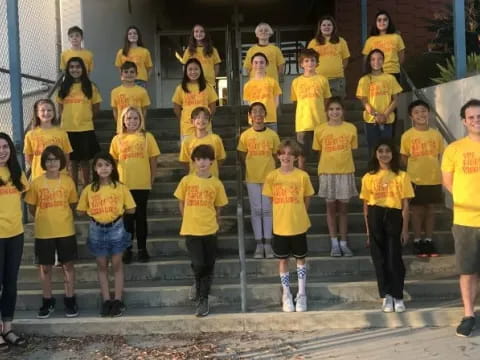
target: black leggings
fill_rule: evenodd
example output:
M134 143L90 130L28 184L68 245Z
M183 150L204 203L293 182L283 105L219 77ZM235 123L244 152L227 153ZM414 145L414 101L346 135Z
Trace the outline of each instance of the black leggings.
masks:
M130 190L136 204L135 214L126 214L124 218L125 225L126 231L132 235L132 241L136 234L137 246L138 250L142 250L146 249L146 243L148 231L147 218L147 206L149 194L149 190ZM128 249L132 249L131 245Z
M186 245L191 258L191 266L194 273L196 286L199 294L201 298L207 298L210 291L210 288L213 277L217 246L217 239L215 234L202 236L186 236Z
M370 250L375 269L379 293L380 297L385 297L386 293L398 299L403 299L403 294L405 274L405 268L402 257L402 251L401 236L403 220L401 210L376 206L368 206L368 222L370 234Z

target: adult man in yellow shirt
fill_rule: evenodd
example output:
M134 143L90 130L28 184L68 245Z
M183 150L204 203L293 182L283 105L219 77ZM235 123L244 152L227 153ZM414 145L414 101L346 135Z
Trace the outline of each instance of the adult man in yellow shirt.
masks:
M474 304L477 292L477 283L480 270L480 203L477 196L480 191L480 99L471 99L462 106L460 113L464 125L467 130L467 136L450 144L446 149L443 156L441 169L445 188L453 194L454 215L452 232L455 240L455 247L457 267L460 274L460 286L465 315L456 330L456 335L465 337L470 335L475 326Z

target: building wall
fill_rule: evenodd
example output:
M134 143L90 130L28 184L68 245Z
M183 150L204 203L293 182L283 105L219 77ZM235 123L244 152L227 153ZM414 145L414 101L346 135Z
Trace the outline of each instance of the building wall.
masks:
M426 17L431 19L445 11L445 5L452 0L368 0L368 34L374 21L374 17L377 11L381 9L388 11L392 18L397 29L401 34L404 40L406 47L406 58L413 57L427 51L427 44L435 35L427 30L425 21ZM360 54L363 46L361 39L361 13L360 0L336 0L335 13L340 35L347 40L351 54L351 61L346 73L348 84L348 93L353 96L359 79L362 73L362 66L363 56Z
M92 74L92 79L98 86L103 99L101 109L110 109L110 93L113 88L120 85L119 71L114 65L116 53L123 45L126 28L130 25L137 25L140 29L145 46L151 51L153 61L155 50L156 19L155 6L152 0L139 0L131 1L131 10L128 6L129 1L117 0L82 0L82 13L85 44L94 54L95 69ZM147 88L152 100L152 106L155 106L156 92L156 71L152 71L152 75Z

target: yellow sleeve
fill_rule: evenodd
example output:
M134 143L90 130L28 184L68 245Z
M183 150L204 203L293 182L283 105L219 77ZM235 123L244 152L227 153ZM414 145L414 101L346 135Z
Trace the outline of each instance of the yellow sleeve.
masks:
M224 206L228 204L228 198L226 194L224 186L219 179L218 182L216 196L215 201L214 203L215 207L220 207Z
M309 175L306 173L302 173L303 179L303 185L304 193L303 197L309 197L313 195L314 195L314 189L311 182Z
M252 100L251 97L251 93L249 84L250 80L246 82L243 89L243 100L247 101L247 102Z
M116 67L120 68L123 63L122 60L122 53L123 49L119 49L116 55L115 62L116 63L114 63Z
M249 73L250 71L252 66L251 65L251 58L253 54L253 50L251 46L247 52L247 53L244 60L243 66Z
M147 144L147 152L149 157L154 157L160 155L160 150L158 144L153 136L154 135L148 132L144 135L146 136Z
M309 48L314 49L316 41L316 39L314 38L311 40L310 40L307 46L307 48Z
M263 186L262 191L262 195L269 197L273 197L272 180L273 182L273 172L270 172L266 177Z
M206 87L207 93L208 104L210 104L217 101L218 99L218 97L215 91L211 85L207 84L207 89Z
M149 50L145 48L145 66L148 70L148 68L152 68L153 65L150 52Z
M112 108L116 108L117 107L116 103L117 103L116 89L113 89L111 92L111 106Z
M368 187L369 179L369 174L365 174L362 178L361 185L361 191L359 195L359 198L364 200L368 200L370 197L370 191Z
M216 48L214 46L212 55L213 61L214 64L218 64L222 62L222 61Z
M243 152L247 152L247 148L245 142L245 132L243 132L240 136L237 147L237 150Z
M273 84L274 82L273 89L273 95L276 96L282 94L282 91L280 87L278 82L274 79L272 77Z
M364 97L368 98L369 94L369 80L367 75L360 78L357 88L356 95L358 97Z
M404 177L403 178L403 182L402 199L408 198L412 198L415 196L411 180L409 176L406 172L403 172Z
M401 137L400 152L400 154L407 156L410 156L410 151L409 153L410 147L410 139L408 135L408 133L404 133Z
M25 136L24 143L24 148L23 150L24 154L28 155L32 155L33 153L33 148L31 142L31 131L33 130L29 130Z
M401 87L396 79L393 75L390 75L390 79L392 94L398 94L402 92L403 91L402 87Z
M453 173L455 169L455 155L456 147L453 145L448 145L443 153L441 167L441 171Z
M60 69L63 71L65 71L66 65L65 52L62 52L61 55L60 65Z
M112 140L110 145L109 152L112 157L116 160L120 159L119 158L118 140L118 136L120 135L116 135Z
M150 99L150 98L147 91L146 90L142 88L144 90L142 96L142 101L141 99L142 105L140 106L145 107L146 107L150 105L151 104Z
M78 200L78 196L76 188L74 183L72 179L67 175L68 182L69 192L68 200L70 204L76 203Z
M77 210L80 211L84 212L88 211L89 207L88 200L88 194L91 188L91 185L86 186L81 193L80 198L77 205Z
M185 50L181 60L181 63L184 64L191 58L189 48L188 50L188 46Z
M31 185L29 190L26 192L24 200L27 204L32 205L36 205L38 202L37 192L36 185L37 182L35 180Z
M322 150L321 137L321 131L319 126L317 126L314 130L314 135L312 145L312 149L317 151L321 151Z
M67 133L64 131L62 131L62 149L65 153L69 153L68 154L73 152L73 148L71 146Z
M278 148L280 144L280 139L277 133L273 131L272 130L273 134L273 145L272 154L276 154L278 150Z
M328 98L332 97L331 90L330 92L330 87L327 79L325 78L323 78L322 81L322 91L324 95L324 99L328 99Z
M275 45L276 59L277 66L285 63L285 59L280 49L276 46Z
M130 191L126 185L122 184L117 184L117 186L121 186L122 188L123 195L124 201L124 209L131 209L136 207L136 204Z
M356 127L353 125L352 124L353 129L352 130L351 149L353 150L358 148L358 136Z
M341 55L342 59L346 59L350 57L350 54L347 42L342 38L340 38L340 45Z
M90 63L88 67L87 65L87 70L90 74L93 70L94 66L94 59L93 52L90 52L90 60L89 58Z
M182 178L175 191L173 195L178 199L182 201L185 199L185 184L187 176L186 176Z
M102 99L97 87L93 84L92 85L92 94L91 103L93 104L97 104L102 102Z
M405 49L405 45L402 37L398 34L396 34L397 36L397 51L400 51Z
M443 153L445 149L444 141L443 140L442 136L438 130L436 130L436 138L438 146L439 151L439 155Z
M28 181L24 172L22 170L21 178L21 182L24 186L24 188L22 192L24 192L28 191L30 187L30 183Z
M297 101L296 88L297 79L295 79L292 81L291 88L291 98L292 102Z
M215 151L217 159L215 160L223 160L227 157L222 140L218 135L215 135Z
M371 37L368 37L366 41L362 50L362 54L366 56L367 55L368 55L371 50Z
M172 102L181 106L183 103L184 92L180 85L178 85L175 90L172 98Z
M181 147L179 155L179 161L188 163L191 161L190 157L191 155L189 150L190 148L189 144L190 142L189 138L187 138L181 143Z

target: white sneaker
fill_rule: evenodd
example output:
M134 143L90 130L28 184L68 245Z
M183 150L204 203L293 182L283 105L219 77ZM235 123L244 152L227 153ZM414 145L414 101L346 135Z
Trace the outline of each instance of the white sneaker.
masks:
M343 256L348 257L352 257L353 255L353 253L346 244L344 245L341 244L340 247L341 253L342 251Z
M264 244L265 259L266 258L270 259L275 257L274 256L273 250L271 244Z
M306 295L297 294L296 299L296 304L295 311L298 312L303 312L307 311L307 299Z
M383 298L382 311L388 313L395 311L394 310L394 305L392 296L388 294L387 293L384 299Z
M405 312L406 308L403 299L399 299L393 298L393 300L395 312L402 313L400 312Z
M257 243L256 249L254 253L254 258L256 259L260 259L264 258L264 245L260 243Z
M285 292L282 297L282 300L283 304L282 308L284 312L294 312L295 310L295 308L293 302L292 295L289 291L286 295Z
M333 246L331 249L330 256L333 257L341 257L342 255L342 253L339 246L337 245L338 246Z

